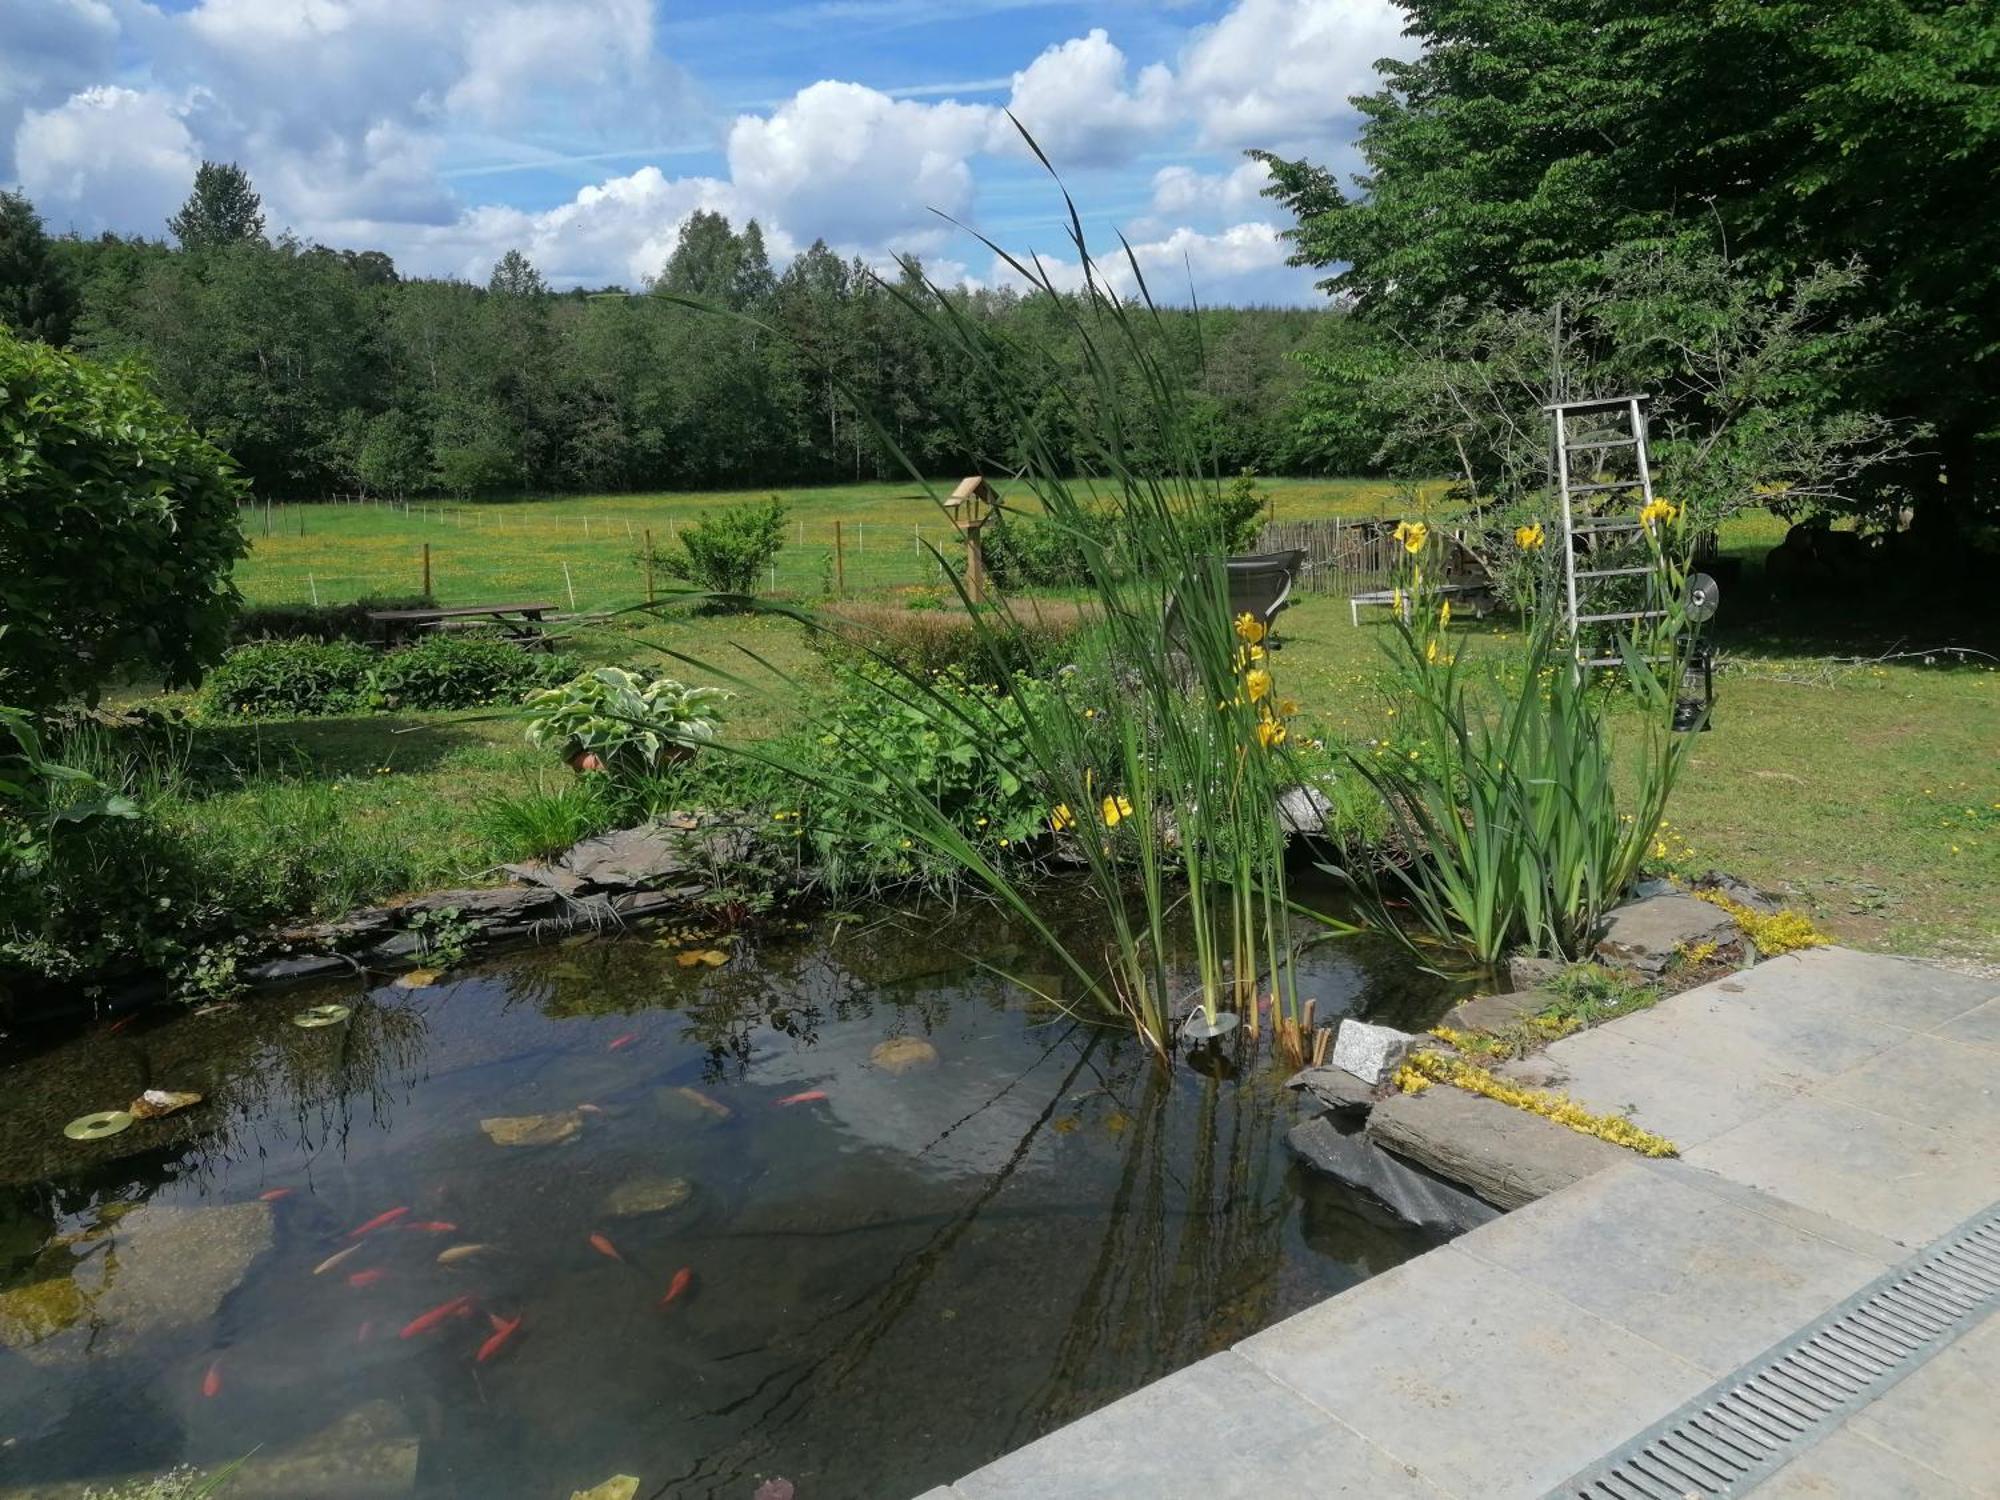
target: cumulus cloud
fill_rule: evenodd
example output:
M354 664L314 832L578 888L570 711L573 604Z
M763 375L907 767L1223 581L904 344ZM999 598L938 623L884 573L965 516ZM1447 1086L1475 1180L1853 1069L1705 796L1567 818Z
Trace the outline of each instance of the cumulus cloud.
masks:
M105 84L87 88L51 110L28 110L15 136L18 178L44 216L59 226L86 231L143 226L157 234L184 197L201 158L185 122L169 97Z
M1239 217L1263 208L1276 207L1261 196L1270 179L1268 167L1260 160L1246 160L1228 173L1208 174L1186 165L1174 165L1159 170L1153 178L1152 211L1159 215L1233 215Z
M79 91L108 79L115 64L119 24L104 0L0 0L0 135L0 182L16 176L13 155L16 133L28 109L51 110Z
M1142 275L1147 293L1158 302L1184 302L1191 290L1204 302L1295 302L1310 289L1311 276L1287 265L1289 247L1274 224L1246 221L1209 233L1182 226L1155 238L1132 241L1130 261L1123 246L1092 250L1098 284L1118 296L1137 295ZM1073 291L1084 285L1083 269L1072 259L1047 255L1040 257L1041 271L1058 290ZM994 284L1025 285L1017 272L1003 260L996 258L989 277Z
M1353 120L1352 96L1374 88L1373 62L1385 56L1413 56L1413 45L1400 34L1406 17L1394 0L1240 0L1233 10L1199 34L1183 53L1177 73L1180 100L1199 122L1204 143L1218 148L1261 146L1280 150L1323 143Z
M1099 27L1082 37L1048 48L1012 80L1010 110L1049 156L1069 165L1088 166L1125 161L1169 121L1173 104L1173 75L1166 66L1157 63L1142 70L1135 86L1128 84L1128 59Z

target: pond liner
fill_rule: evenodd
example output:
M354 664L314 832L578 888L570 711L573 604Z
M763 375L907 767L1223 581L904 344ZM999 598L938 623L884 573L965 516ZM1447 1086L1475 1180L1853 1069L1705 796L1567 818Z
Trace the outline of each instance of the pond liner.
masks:
M1499 1218L1501 1211L1472 1193L1428 1171L1395 1157L1328 1113L1301 1122L1287 1133L1284 1144L1303 1165L1371 1198L1404 1223L1453 1235Z

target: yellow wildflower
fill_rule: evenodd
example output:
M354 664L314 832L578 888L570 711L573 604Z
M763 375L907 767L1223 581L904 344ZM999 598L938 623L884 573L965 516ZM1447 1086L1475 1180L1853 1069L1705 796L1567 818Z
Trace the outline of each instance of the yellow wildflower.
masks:
M1403 610L1403 593L1399 586L1392 589L1392 608L1399 616Z
M1399 522L1393 533L1395 539L1401 543L1409 554L1414 555L1423 551L1428 539L1428 528L1426 523L1420 521L1414 522Z
M1439 622L1440 628L1448 627L1452 613L1449 599L1441 603L1439 611Z
M1246 674L1244 681L1246 691L1251 702L1261 701L1271 692L1273 680L1269 671L1262 668L1255 668Z
M1537 550L1544 545L1545 537L1543 526L1539 522L1517 527L1514 536L1518 548L1523 551Z
M1427 645L1425 654L1427 663L1435 665L1439 658L1439 646L1436 640L1431 640Z
M1278 700L1276 707L1277 714L1281 717L1289 717L1294 716L1300 711L1300 705L1297 699L1287 697Z
M1128 798L1122 795L1104 797L1101 807L1101 814L1106 827L1115 827L1122 819L1132 815L1133 807Z
M1052 811L1050 821L1052 830L1059 833L1074 826L1074 815L1067 803L1056 805Z
M1263 641L1266 635L1266 626L1252 614L1246 612L1236 618L1234 625L1235 635L1246 644L1255 645Z
M1261 747L1268 749L1276 745L1283 744L1288 733L1283 722L1271 719L1259 720L1257 727L1257 736Z
M1643 507L1639 515L1640 523L1650 531L1660 522L1671 524L1678 515L1678 510L1671 502L1656 498Z

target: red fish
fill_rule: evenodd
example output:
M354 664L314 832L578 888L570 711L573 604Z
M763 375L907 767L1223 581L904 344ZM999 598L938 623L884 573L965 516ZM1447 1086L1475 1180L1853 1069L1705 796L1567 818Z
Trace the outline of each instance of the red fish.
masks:
M408 1339L430 1330L448 1318L470 1310L473 1299L466 1293L418 1316L401 1330L400 1337Z
M823 1101L829 1097L825 1090L814 1089L793 1094L775 1101L779 1107Z
M408 1230L433 1233L452 1233L457 1231L458 1227L455 1223L444 1221L424 1221L405 1224L402 1228Z
M357 1288L363 1288L376 1284L387 1276L387 1271L380 1268L374 1268L351 1274L347 1279L349 1284Z
M636 1033L626 1033L615 1039L608 1046L607 1051L616 1051L621 1050L633 1044L637 1039Z
M214 1398L221 1392L223 1384L220 1369L220 1359L211 1363L202 1381L201 1392L205 1398Z
M506 1343L521 1325L523 1317L517 1316L510 1321L488 1314L494 1331L482 1344L476 1355L475 1363L483 1363L499 1352Z
M588 1238L588 1242L592 1248L611 1259L623 1263L623 1257L609 1239L600 1232L593 1232Z
M348 1238L353 1239L362 1237L397 1220L409 1212L408 1206L399 1206L380 1214L349 1232Z
M273 1202L281 1200L293 1194L294 1189L287 1187L282 1187L269 1190L259 1195L259 1201L266 1202Z
M670 1305L686 1293L692 1281L692 1268L684 1266L677 1271L672 1278L665 1294L658 1305L663 1308Z
M131 1022L134 1016L129 1014L110 1025L103 1035L108 1037L117 1035Z

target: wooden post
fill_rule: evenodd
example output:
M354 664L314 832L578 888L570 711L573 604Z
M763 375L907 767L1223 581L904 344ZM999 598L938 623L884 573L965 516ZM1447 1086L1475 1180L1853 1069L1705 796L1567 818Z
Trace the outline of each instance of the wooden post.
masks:
M299 529L298 534L302 539L306 534L306 516L304 506L299 506Z
M426 541L422 547L422 595L427 599L432 596L431 545Z
M577 614L577 607L573 584L569 566L565 560L562 564L565 580L565 585L569 600L571 615Z
M656 603L654 568L654 551L651 528L645 528L644 533L644 559L647 601L649 605Z
M980 526L975 525L967 528L966 539L967 547L966 583L968 600L974 604L984 603L984 574L983 551Z
M841 521L837 518L834 522L834 554L836 594L844 597L844 550Z

